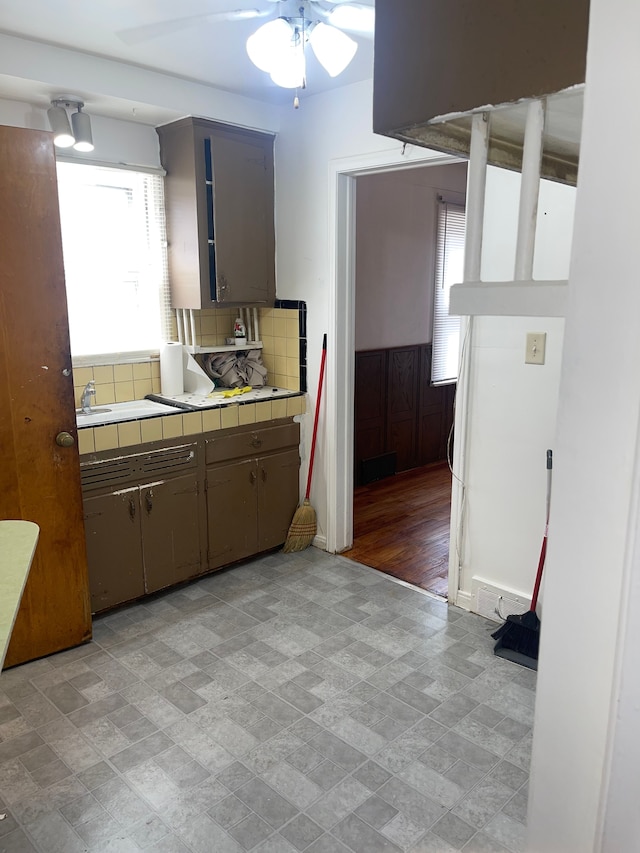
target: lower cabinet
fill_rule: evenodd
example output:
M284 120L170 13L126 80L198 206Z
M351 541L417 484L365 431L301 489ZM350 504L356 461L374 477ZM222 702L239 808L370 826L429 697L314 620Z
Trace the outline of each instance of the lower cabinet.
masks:
M127 489L107 494L84 497L84 517L92 612L96 612L143 595L145 590L141 533L140 529L138 487Z
M289 423L284 425L243 431L237 430L211 434L205 443L208 545L208 568L214 569L283 544L298 503L299 441L299 424Z
M85 526L92 612L102 611L281 545L285 540L299 500L299 424L289 421L249 429L244 427L209 433L190 443L160 442L140 446L135 453L123 456L113 450L81 459Z
M202 571L203 539L201 488L195 444L134 454L81 465L84 489L84 515L92 611L97 612L193 577Z

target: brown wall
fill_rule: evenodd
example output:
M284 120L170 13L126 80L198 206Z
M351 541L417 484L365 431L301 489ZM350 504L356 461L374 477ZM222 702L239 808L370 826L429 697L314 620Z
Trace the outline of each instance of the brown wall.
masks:
M585 80L586 53L589 6L588 0L432 0L377 0L374 75L374 132L384 133L426 122L434 117L556 92Z

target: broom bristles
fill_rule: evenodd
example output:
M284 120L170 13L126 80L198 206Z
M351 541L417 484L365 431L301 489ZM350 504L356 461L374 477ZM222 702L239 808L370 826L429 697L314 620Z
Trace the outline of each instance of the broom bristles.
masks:
M490 636L499 641L495 649L499 647L512 650L531 658L537 659L539 650L540 622L534 611L528 611L523 614L508 616L504 624Z
M308 499L305 498L302 505L297 509L292 520L285 543L283 548L283 552L288 553L301 551L307 548L312 542L317 532L317 522L315 510L311 505Z

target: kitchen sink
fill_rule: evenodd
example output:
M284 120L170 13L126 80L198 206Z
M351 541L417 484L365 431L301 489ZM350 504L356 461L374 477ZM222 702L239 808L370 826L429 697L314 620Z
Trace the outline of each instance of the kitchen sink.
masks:
M150 417L162 414L176 413L181 411L173 406L149 400L144 399L111 404L107 407L97 407L92 409L90 414L85 414L80 410L76 410L76 422L78 427L92 426Z

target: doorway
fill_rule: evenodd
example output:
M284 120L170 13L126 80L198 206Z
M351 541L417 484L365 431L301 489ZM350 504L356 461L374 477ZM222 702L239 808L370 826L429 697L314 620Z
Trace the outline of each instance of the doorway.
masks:
M364 389L370 421L354 425L351 439L353 479L349 497L352 547L341 553L443 597L447 596L451 477L446 460L453 387L432 388L430 378L437 202L443 195L463 203L466 186L466 164L440 157L438 161L411 168L355 173L350 181L352 209L344 231L354 239L341 247L343 259L349 264L353 306L353 349L344 356L365 365L366 382L355 368L355 396ZM368 470L361 476L362 458L366 458ZM354 398L351 410L362 408ZM418 402L424 385L423 403Z
M448 571L451 504L451 474L446 460L400 473L355 488L353 505L354 523L354 540L352 548L343 552L344 556L425 590L444 599L448 596Z

